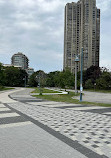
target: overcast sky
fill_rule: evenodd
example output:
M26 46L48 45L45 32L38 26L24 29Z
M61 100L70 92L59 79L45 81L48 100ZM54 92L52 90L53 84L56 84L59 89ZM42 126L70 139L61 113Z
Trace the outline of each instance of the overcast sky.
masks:
M64 8L65 4L73 0L0 0L0 62L6 64L10 64L12 55L18 52L22 52L30 59L29 66L34 68L36 70L40 69L48 72L57 70L61 70L63 67L63 59L64 25ZM111 12L111 0L97 0L97 7L101 9L101 39L100 62L100 66L104 66L111 69ZM75 3L78 0L74 0Z

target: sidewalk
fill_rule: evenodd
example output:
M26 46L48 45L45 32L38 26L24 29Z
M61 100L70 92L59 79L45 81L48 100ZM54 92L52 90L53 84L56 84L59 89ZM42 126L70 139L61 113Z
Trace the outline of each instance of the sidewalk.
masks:
M64 158L110 158L111 156L111 108L95 106L89 106L73 104L63 103L48 101L36 98L29 95L31 90L32 89L20 89L20 90L8 92L5 95L2 99L0 93L0 100L3 102L0 102L0 148L0 157L3 158ZM11 98L8 98L8 95L11 95Z
M93 102L100 103L111 104L111 93L105 93L95 92L91 92L83 91L84 95L83 96L83 101ZM74 97L74 98L79 100L80 97Z
M32 123L25 125L21 125L17 127L8 127L0 129L0 157L3 158L86 158L85 156L80 153L69 146L50 134Z
M13 104L13 103L17 104L17 101L11 99L7 96L13 91L9 92L10 91L0 94L0 143L0 158L86 158L86 156L85 156L62 141L58 139L41 128L26 118L26 117L14 110L9 108L6 103L10 102L9 103ZM12 92L18 92L19 95L19 90L15 90ZM24 89L19 89L22 90Z
M84 91L83 89L83 95L84 93L83 97L83 101L91 102L102 103L111 104L111 93L108 93L96 92ZM80 100L80 96L75 96L74 99L76 99ZM67 91L75 92L75 90L67 89ZM57 88L55 89L54 87L55 90L60 90ZM63 88L62 90L64 90Z

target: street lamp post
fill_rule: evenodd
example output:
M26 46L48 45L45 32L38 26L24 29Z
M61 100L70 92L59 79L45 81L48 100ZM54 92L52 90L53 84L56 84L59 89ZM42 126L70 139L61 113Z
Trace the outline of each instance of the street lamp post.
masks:
M24 82L24 87L26 87L26 76L23 78Z
M40 91L39 95L42 95L41 84L41 73L39 71L39 84L38 82L39 87L39 91Z
M83 90L82 83L82 79L83 71L82 73L83 69L83 48L82 46L81 57L81 70L80 83L80 102L82 102L82 94Z
M77 63L79 62L79 58L76 54L75 61L75 94L77 94Z
M42 95L41 88L41 82L40 75L40 71L39 73L36 77L36 82L38 82L38 86L37 86L39 90L39 95Z

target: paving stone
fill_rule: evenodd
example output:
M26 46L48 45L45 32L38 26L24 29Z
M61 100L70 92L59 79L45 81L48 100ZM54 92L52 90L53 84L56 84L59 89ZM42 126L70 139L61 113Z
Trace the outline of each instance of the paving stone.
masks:
M111 108L104 108L88 106L80 106L80 104L77 108L77 105L72 108L72 105L64 103L60 104L56 102L55 104L52 102L48 103L44 101L40 100L36 101L38 102L32 102L28 101L23 103L17 102L19 103L8 104L13 108L15 108L25 114L52 129L59 132L61 134L73 140L77 140L78 142L84 146L88 146L88 147L92 152L91 154L87 154L89 158L93 157L93 158L97 157L99 158L101 156L101 158L106 157L108 157L108 151L109 153L109 158L110 158L110 146L107 146L107 154L106 152L105 145L110 145L110 135L107 135L111 133L111 117L107 115L101 114L107 110ZM71 107L68 109L66 108ZM99 154L103 153L102 155ZM27 100L27 98L24 99ZM16 98L17 100L17 95ZM54 108L57 107L59 108Z
M73 137L75 135L77 137L75 134L80 132L80 135L81 133L83 138L88 138L84 136L86 135L84 134L88 133L92 135L89 139L90 141L90 138L93 140L92 136L97 136L97 134L99 139L100 134L98 134L96 130L95 133L92 128L92 124L91 126L90 122L94 122L92 123L97 125L94 125L99 128L98 129L101 134L101 128L98 127L98 126L98 122L93 121L95 120L97 119L89 120L89 119L88 117L89 123L90 124L85 124L85 123L87 120L86 113L84 112L79 112L77 115L76 111L72 110L71 113L76 114L76 118L74 120L73 118L73 123L75 123L74 128L71 124L71 120L72 118L70 117L70 111L68 111L67 112L67 116L66 118L65 112L66 111L62 109L63 111L57 109L51 108L47 108L49 109L42 107L35 107L34 105L33 109L34 107L33 111L34 110L33 114L31 116L32 118L35 112L40 114L41 113L39 120L38 119L37 117L37 120L40 121L44 124L44 122L50 127L51 127L49 123L50 120L51 124L53 124L54 120L56 124L57 125L53 125L53 128L54 130L58 129L59 132L62 133L63 133L61 130L62 130L66 128L67 126L70 127L72 127L65 131L64 130L64 134L64 136L66 132L67 134L71 139L70 135L71 136ZM82 117L83 115L84 117L84 126L83 131L82 133L79 127L79 125L77 125L77 121L81 121L80 122L83 126L83 117L82 118L81 120L80 117L81 119L80 115L79 115L80 113ZM92 148L93 146L93 151L95 151L95 146L96 148L99 147L94 145L89 141L84 141L82 142L85 146L88 142ZM61 117L61 113L62 111L63 122L59 121L60 115ZM74 129L75 126L76 128L78 130L72 133L69 132ZM45 113L47 112L48 113L48 117L51 119L47 119L47 115L43 115ZM86 127L89 125L90 128L92 132L89 132L89 128ZM68 118L68 122L66 123L65 119ZM87 113L87 116L89 116L89 118L91 114ZM60 129L57 127L62 127L64 126L64 128L62 129L60 128ZM30 110L30 105L27 106ZM52 113L53 109L54 111L53 116ZM23 105L22 105L19 110L20 110L22 106L24 107ZM24 111L25 109L24 110L22 109L25 113L27 111ZM72 115L73 117L75 116L73 115ZM98 116L96 115L95 115L96 117ZM43 116L44 116L44 120L43 117ZM17 107L19 107L18 105ZM51 114L51 118L50 116ZM42 119L40 119L41 117ZM98 140L97 142L99 142ZM26 108L26 105L25 107ZM30 111L29 112L30 114ZM69 112L69 115L68 113Z

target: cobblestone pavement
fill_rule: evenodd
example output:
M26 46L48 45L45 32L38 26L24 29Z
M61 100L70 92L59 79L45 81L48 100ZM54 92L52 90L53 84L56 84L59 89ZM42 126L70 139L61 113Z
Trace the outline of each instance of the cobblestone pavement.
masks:
M54 135L58 138L65 142L65 139L67 140L66 143L68 144L86 156L90 158L111 158L111 108L92 106L78 105L54 102L50 101L46 101L41 99L37 99L28 95L28 94L23 95L16 93L10 96L12 97L12 98L19 101L19 102L14 103L10 103L6 105L19 111L32 119L37 121L37 125L39 125L50 133L51 133L52 130L52 135Z
M19 102L8 97L9 94L13 92L9 91L0 94L0 158L64 158L87 158L87 157L83 155L83 154L76 150L66 143L57 138L48 131L44 130L42 126L44 124L41 124L35 120L12 108L8 106L9 102L11 104ZM23 89L21 88L17 88L17 89L12 91L14 92L16 91L18 95L22 94L21 98L23 102L24 99L28 101L28 99L33 99L33 101L38 101L35 97L35 99L29 96L28 94L31 90L29 89L27 94L27 90L23 91ZM17 91L21 91L22 92L17 92ZM42 125L41 126L41 127L38 126Z
M14 110L10 108L5 104L0 103L0 158L63 158L61 157L68 158L88 158L82 154L79 152L78 152L69 146L65 143L51 135L47 132L41 128L32 123L32 119L30 122L28 118Z

